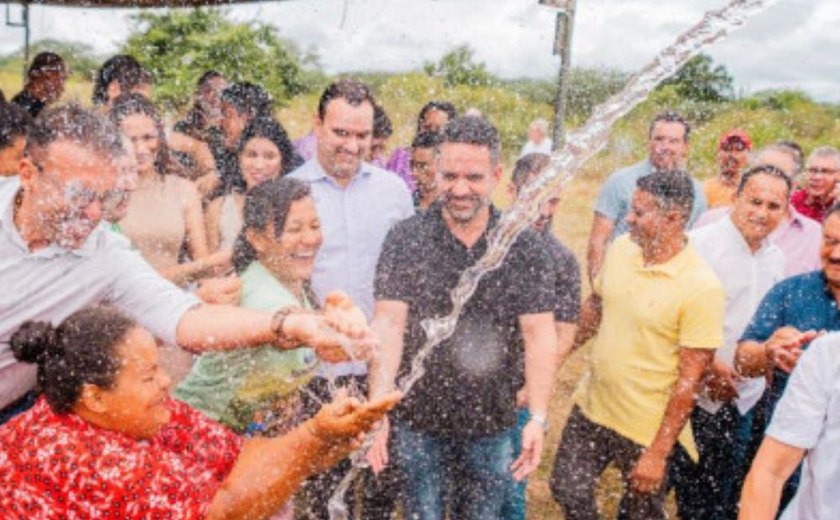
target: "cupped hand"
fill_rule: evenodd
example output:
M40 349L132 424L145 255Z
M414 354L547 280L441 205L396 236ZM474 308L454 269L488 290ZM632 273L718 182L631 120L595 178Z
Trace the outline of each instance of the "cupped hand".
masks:
M195 293L203 302L210 304L217 304L238 305L240 298L242 285L240 279L235 275L231 275L225 277L207 278L200 281Z
M785 372L790 373L796 365L802 353L802 347L820 335L817 331L811 330L802 332L792 327L782 327L774 332L772 336L765 342L764 346L766 355L769 361L776 367Z

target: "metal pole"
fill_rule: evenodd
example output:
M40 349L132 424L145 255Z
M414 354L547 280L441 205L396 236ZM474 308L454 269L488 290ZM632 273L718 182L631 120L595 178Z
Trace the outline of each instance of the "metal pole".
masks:
M24 83L26 79L27 69L29 64L30 44L30 35L29 12L29 2L23 2L22 7L22 20L24 31L24 54L23 67Z
M566 95L570 68L571 45L576 5L576 0L568 1L565 11L557 12L557 39L555 44L560 55L560 66L557 91L555 101L555 115L553 129L553 142L552 149L557 150L563 146L565 139L565 128L564 124Z

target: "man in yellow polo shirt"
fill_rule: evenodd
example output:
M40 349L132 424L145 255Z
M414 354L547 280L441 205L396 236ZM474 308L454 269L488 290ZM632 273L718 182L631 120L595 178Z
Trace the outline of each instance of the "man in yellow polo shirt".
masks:
M608 249L604 265L594 284L593 293L584 305L574 346L580 346L597 333L592 349L590 370L575 393L575 406L565 428L556 457L551 482L552 493L565 511L567 520L600 518L593 493L599 476L610 462L620 469L625 485L619 517L633 519L666 518L663 506L667 470L674 457L698 457L688 422L701 381L723 339L724 289L713 271L687 241L683 230L691 212L693 197L692 180L682 171L652 173L638 179L627 221L631 232L618 238Z

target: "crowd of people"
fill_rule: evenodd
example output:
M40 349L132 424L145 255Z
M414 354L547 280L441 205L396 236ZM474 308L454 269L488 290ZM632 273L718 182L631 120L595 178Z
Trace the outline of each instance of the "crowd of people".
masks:
M70 70L58 54L36 55L21 93L0 103L0 440L0 518L330 518L329 505L367 431L366 466L344 500L360 518L452 519L524 519L527 515L525 482L542 461L556 372L574 350L592 341L587 372L576 391L550 473L550 492L569 520L600 518L595 492L606 466L618 467L622 482L619 518L666 518L665 496L674 489L680 519L833 518L840 506L832 491L838 475L840 338L828 332L840 329L840 151L825 145L806 155L794 141L782 141L754 151L751 136L736 127L720 137L716 159L719 171L701 184L687 169L691 125L676 112L659 113L650 124L647 159L609 175L598 194L583 272L573 252L552 233L558 197L546 201L531 229L520 234L499 267L482 278L448 337L427 352L427 320L451 313L451 288L489 247L488 234L501 216L491 199L506 177L499 134L490 120L435 99L422 107L411 142L387 155L392 122L367 85L353 78L334 81L321 93L310 133L292 142L264 88L210 71L199 77L190 111L169 129L152 100L154 76L130 55L113 56L97 72L91 108L57 103ZM505 189L513 199L551 162L547 121L535 120ZM417 370L417 358L426 370L405 397L396 389ZM581 302L583 277L592 292Z

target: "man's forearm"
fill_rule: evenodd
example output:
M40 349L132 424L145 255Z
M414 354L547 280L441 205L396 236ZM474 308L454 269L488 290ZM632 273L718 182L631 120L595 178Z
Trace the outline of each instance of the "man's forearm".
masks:
M771 520L775 518L777 513L785 480L769 472L763 471L757 471L753 469L749 473L743 487L740 503L738 520Z
M579 348L592 338L598 330L602 319L602 299L598 296L594 294L588 297L581 309L581 313L572 348L575 349Z
M557 345L557 338L552 315L547 313L543 315L534 315L522 319L522 329L525 348L525 372L529 409L532 414L537 414L545 417L547 413L556 371Z
M682 350L680 364L680 375L674 386L666 408L662 423L649 449L652 452L665 458L670 454L676 441L689 419L695 404L696 395L700 387L703 376L714 357L714 350L691 349L691 357L685 357L687 349Z
M747 377L757 377L765 374L769 368L769 361L766 354L764 343L756 341L742 341L737 346L734 363L735 369L740 375Z
M403 338L405 330L405 317L398 311L395 316L380 312L375 314L371 326L375 335L378 337L380 346L379 352L373 358L370 364L369 376L369 398L375 399L384 395L394 389L403 353Z

